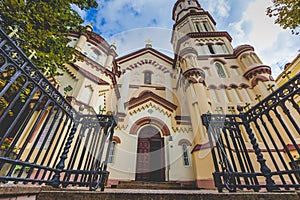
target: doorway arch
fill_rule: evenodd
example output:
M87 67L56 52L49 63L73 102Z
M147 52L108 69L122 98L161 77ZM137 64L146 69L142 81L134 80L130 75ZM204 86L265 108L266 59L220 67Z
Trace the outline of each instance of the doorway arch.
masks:
M137 155L136 172L136 181L151 181L160 182L165 181L165 168L164 145L164 139L161 135L160 131L156 127L149 125L150 126L145 126L141 128L138 139Z

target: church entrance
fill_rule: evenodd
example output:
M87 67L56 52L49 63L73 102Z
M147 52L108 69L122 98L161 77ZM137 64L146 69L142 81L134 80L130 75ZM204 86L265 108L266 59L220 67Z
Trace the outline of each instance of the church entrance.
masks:
M142 128L139 135L138 142L137 154L136 181L151 181L160 182L165 181L165 170L164 147L164 139L162 138L158 129L152 126L147 126Z

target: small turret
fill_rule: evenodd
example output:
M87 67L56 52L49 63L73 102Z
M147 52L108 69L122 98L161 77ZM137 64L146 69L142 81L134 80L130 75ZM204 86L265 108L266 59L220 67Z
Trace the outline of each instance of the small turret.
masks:
M81 51L85 48L84 47L86 44L88 37L86 33L82 32L80 36L76 45L75 44L75 49L79 51ZM86 27L86 31L91 32L93 32L93 28L92 24L88 24Z

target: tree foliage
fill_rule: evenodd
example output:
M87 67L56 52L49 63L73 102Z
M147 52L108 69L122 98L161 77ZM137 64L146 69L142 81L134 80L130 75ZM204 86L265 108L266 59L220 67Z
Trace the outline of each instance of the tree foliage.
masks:
M57 75L57 68L61 67L66 63L71 62L75 51L73 48L67 46L68 40L65 36L72 31L79 31L82 27L83 20L77 12L73 9L75 5L81 9L86 10L97 7L98 5L95 0L14 0L0 0L0 25L7 33L11 32L8 27L17 27L18 31L17 34L19 37L18 41L22 50L29 56L34 50L36 53L32 60L36 66L44 71L48 71L53 75Z
M300 1L298 0L272 0L273 4L273 5L267 8L267 14L271 17L276 17L275 22L276 23L283 27L283 29L287 29L287 28L291 29L293 34L299 34L300 18Z

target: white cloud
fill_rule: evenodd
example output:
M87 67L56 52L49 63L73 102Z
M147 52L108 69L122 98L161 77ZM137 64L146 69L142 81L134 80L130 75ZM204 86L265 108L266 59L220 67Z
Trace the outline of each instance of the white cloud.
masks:
M153 40L153 47L157 49L167 49L168 53L172 51L170 40L170 33L167 33L160 28L171 30L174 23L171 18L172 10L176 0L107 0L99 2L99 8L96 13L93 13L93 19L84 12L80 13L88 20L87 24L93 21L95 31L100 32L102 36L111 42L118 41L117 48L118 54L128 53L139 48L144 48L146 38ZM216 1L208 0L199 0L202 8L209 11L215 19L220 30L228 31L231 35L233 39L233 46L244 44L250 44L254 47L258 55L264 63L274 68L274 72L278 71L275 67L281 63L288 62L296 55L300 45L299 36L293 36L290 31L285 31L277 25L274 25L274 20L265 15L266 8L272 3L271 0L249 0L246 2L243 0L236 0L232 1L226 0L220 0ZM148 29L148 27L158 27L155 29ZM122 34L122 40L119 39Z
M216 17L227 17L229 16L230 8L231 10L230 4L228 0L221 0L217 1L213 0L201 0L203 1L199 1L201 5L201 7L205 9L205 10L209 10L213 12L214 13Z
M277 76L279 72L278 66L282 66L285 63L290 61L296 55L298 50L300 46L300 42L298 36L293 36L289 30L284 30L279 26L274 24L274 19L268 17L265 13L267 7L272 4L271 0L263 1L259 0L255 0L249 4L248 8L243 12L243 17L237 22L230 24L229 27L233 29L233 44L236 45L247 43L253 46L258 54L261 58L264 63L271 66L273 71L273 76Z
M106 39L111 43L116 42L117 46L118 54L121 56L132 52L141 48L145 47L146 41L150 39L152 41L151 43L153 47L157 50L162 52L168 56L173 58L173 53L171 44L169 38L171 38L171 30L169 29L153 27L145 27L147 28L143 28L133 29L116 34L111 37Z
M156 0L112 0L113 1L101 2L100 1L101 7L98 11L97 17L94 20L94 25L101 32L104 37L124 31L126 31L137 28L149 27L154 26L158 27L171 28L172 26L171 16L171 12L166 12L166 8L170 10L169 6L174 4L174 0L166 0L162 1ZM105 19L105 23L103 25L103 19Z

